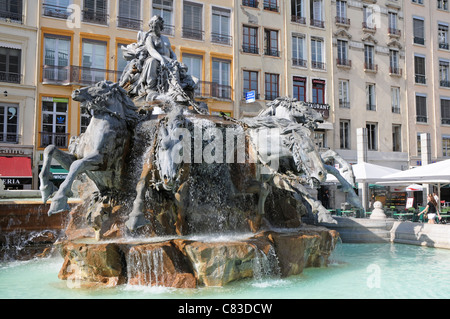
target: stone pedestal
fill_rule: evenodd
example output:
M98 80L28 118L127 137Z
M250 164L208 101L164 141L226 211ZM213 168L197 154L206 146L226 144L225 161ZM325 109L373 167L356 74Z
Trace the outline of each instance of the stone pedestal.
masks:
M370 219L374 219L381 220L388 218L387 217L385 214L383 208L382 210L383 205L380 201L376 201L374 204L374 208L371 215L370 214Z

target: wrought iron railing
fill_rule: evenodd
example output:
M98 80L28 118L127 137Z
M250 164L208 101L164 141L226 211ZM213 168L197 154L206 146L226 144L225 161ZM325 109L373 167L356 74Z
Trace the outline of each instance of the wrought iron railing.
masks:
M364 70L367 71L372 71L377 72L378 70L378 65L373 63L374 62L365 62L364 65Z
M232 36L225 34L215 33L211 33L211 42L216 43L228 45L231 45L232 41Z
M252 8L257 8L259 4L258 1L254 0L243 0L242 3L243 6L254 7Z
M415 76L415 83L424 84L426 84L426 77L425 75L417 74Z
M345 17L336 16L335 19L335 23L346 25L350 25L350 19Z
M243 44L242 49L244 53L248 53L259 54L259 50L258 46L253 45Z
M21 81L22 75L20 74L8 72L4 72L0 71L0 82L15 83L21 83Z
M84 9L82 12L82 21L85 22L97 24L106 25L108 24L108 19L109 15L104 11L96 11L89 9Z
M164 29L160 32L165 35L173 36L175 32L175 27L172 25L164 24Z
M310 25L316 27L320 28L324 28L324 21L322 20L315 19L311 18L310 23Z
M346 58L338 58L337 57L336 62L338 66L342 66L351 67L352 65L352 64L351 60L350 60Z
M21 13L17 13L5 10L1 10L0 8L0 19L7 20L5 21L11 22L22 23L23 21L23 16Z
M401 30L394 28L389 27L388 30L388 34L396 36L401 36Z
M68 144L68 140L69 134L67 133L61 133L43 132L39 132L40 136L40 147L45 147L49 145L54 145L57 147L63 148L67 148Z
M324 62L316 61L311 61L311 67L315 69L319 69L324 70L326 65Z
M424 45L425 41L426 40L422 37L420 37L414 36L414 43L417 44Z
M91 85L103 80L118 81L119 77L122 72L120 71L102 69L85 67L73 66L55 66L43 65L43 77L42 81L44 84L75 85Z
M193 39L198 40L203 40L204 35L204 31L203 31L199 29L195 29L183 27L182 30L182 37L185 38Z
M230 100L232 99L232 90L231 86L219 84L215 82L201 81L200 81L197 89L195 92L195 97L199 98L203 97L204 98L212 97L221 99Z
M280 56L280 51L276 50L278 49L269 48L265 48L264 51L264 55L278 57Z
M306 24L306 18L301 16L296 15L292 15L291 17L291 21L297 23L302 24Z
M118 16L117 19L118 23L118 27L123 28L135 30L141 30L142 28L142 20L138 19L135 19L127 17L122 17Z
M307 67L307 60L297 58L293 58L292 61L293 65L296 66Z
M0 133L0 143L5 143L18 144L19 142L19 134L15 133Z

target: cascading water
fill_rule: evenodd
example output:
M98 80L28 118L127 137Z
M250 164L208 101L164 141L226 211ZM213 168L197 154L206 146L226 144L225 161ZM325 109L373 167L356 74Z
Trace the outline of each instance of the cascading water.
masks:
M257 281L263 280L269 278L281 278L281 270L279 264L279 262L274 249L271 245L267 253L267 254L262 250L257 247L254 248L255 252L255 257L253 260L253 273L254 279L259 280Z
M160 286L164 282L163 259L163 249L159 248L151 250L147 250L143 251L132 248L129 253L127 259L127 266L128 284L144 286Z

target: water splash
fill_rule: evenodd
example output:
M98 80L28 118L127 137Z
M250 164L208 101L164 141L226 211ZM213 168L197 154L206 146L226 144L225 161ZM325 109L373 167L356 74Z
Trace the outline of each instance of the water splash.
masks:
M150 286L160 286L164 283L163 256L163 249L159 248L151 250L143 250L145 251L137 250L132 248L129 253L127 259L127 267L128 283L129 285Z
M254 278L259 281L269 278L281 278L281 270L279 264L279 262L274 249L271 245L270 248L267 253L267 254L262 250L255 246L255 257L253 260L253 268Z

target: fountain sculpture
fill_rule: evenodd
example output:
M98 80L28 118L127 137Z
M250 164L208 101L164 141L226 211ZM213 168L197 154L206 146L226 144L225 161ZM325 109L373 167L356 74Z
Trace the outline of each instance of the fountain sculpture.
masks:
M338 234L323 227L303 224L300 217L314 213L318 222L335 222L327 210L309 193L325 180L327 174L334 174L341 183L350 203L357 207L362 206L353 190L354 182L351 166L331 150L323 154L318 153L310 136L312 131L322 119L320 114L302 103L290 98L276 98L258 117L239 120L225 115L219 116L207 115L207 106L193 99L198 80L188 75L186 66L178 62L167 38L161 34L164 20L157 16L151 19L149 32L139 32L137 42L122 48L128 64L118 84L105 81L74 91L72 97L93 116L86 132L71 140L68 154L51 145L45 149L43 167L40 178L43 201L51 200L49 215L70 210L67 204L75 178L82 179L83 203L71 211L71 219L64 238L56 243L65 259L59 277L84 286L99 285L114 286L122 283L184 287L223 285L234 280L258 276L261 272L261 263L272 269L269 273L284 276L300 273L305 266L323 266L334 247ZM55 189L48 176L52 157L69 171L67 178L53 196ZM332 165L326 164L331 160L338 161L344 168L342 176Z

